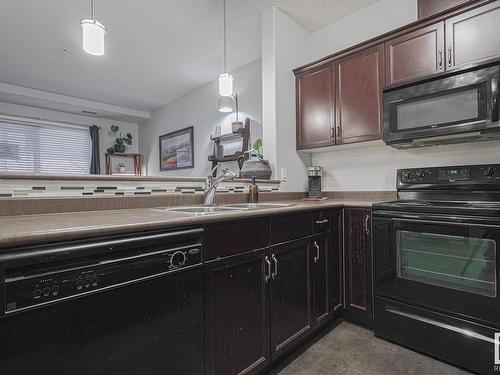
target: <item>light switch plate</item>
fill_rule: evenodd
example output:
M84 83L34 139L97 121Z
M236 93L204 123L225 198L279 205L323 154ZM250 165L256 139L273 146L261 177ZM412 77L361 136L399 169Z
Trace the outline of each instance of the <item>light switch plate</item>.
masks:
M281 168L281 182L287 182L287 169L285 168Z

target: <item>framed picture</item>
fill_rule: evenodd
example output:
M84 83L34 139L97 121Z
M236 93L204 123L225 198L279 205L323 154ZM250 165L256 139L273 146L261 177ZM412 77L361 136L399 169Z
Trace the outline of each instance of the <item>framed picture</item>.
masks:
M193 143L194 135L194 129L192 126L180 130L163 135L159 137L159 147L160 171L168 171L181 169L194 168L194 141Z

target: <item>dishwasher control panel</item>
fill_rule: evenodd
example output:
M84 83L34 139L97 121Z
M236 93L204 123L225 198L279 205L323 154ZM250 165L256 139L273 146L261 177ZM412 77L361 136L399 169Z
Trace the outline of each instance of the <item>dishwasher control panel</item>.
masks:
M99 261L97 265L73 268L63 268L55 271L39 274L9 278L5 279L5 313L9 313L28 309L32 307L80 296L141 281L155 276L162 275L202 264L201 244L153 252L116 257Z

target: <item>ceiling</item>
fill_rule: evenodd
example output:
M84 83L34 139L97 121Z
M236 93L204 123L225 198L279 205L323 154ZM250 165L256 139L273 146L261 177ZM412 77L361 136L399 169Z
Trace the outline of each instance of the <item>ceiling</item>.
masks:
M223 38L222 0L97 0L96 17L107 28L105 56L97 57L84 53L81 46L80 19L90 17L90 0L0 0L0 49L2 56L0 66L0 83L7 87L13 85L42 91L37 94L40 105L48 105L44 99L44 92L66 95L71 103L73 97L116 106L116 112L137 111L147 113L215 79L222 72ZM227 0L228 28L228 69L234 70L261 57L261 9L271 5L277 6L310 31L314 31L372 3L377 0ZM0 92L0 100L15 97L10 93Z
M274 5L282 10L306 29L311 32L316 31L369 5L379 0L244 0L248 3L261 8L270 5Z
M0 82L146 111L154 109L216 78L223 70L223 35L222 0L97 0L96 17L106 28L106 51L103 57L90 56L82 51L80 19L90 17L90 0L0 0L0 49L2 56L0 66ZM259 58L261 54L261 25L260 10L241 0L228 0L227 4L228 12L228 69L233 70Z

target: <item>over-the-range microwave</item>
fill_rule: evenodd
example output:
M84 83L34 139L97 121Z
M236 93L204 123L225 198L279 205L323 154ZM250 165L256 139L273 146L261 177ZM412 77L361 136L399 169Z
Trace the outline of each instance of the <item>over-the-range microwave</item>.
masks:
M449 74L411 84L386 89L383 94L384 118L384 142L396 148L422 147L431 145L495 139L500 137L498 89L500 70L499 65L495 65L456 73Z

